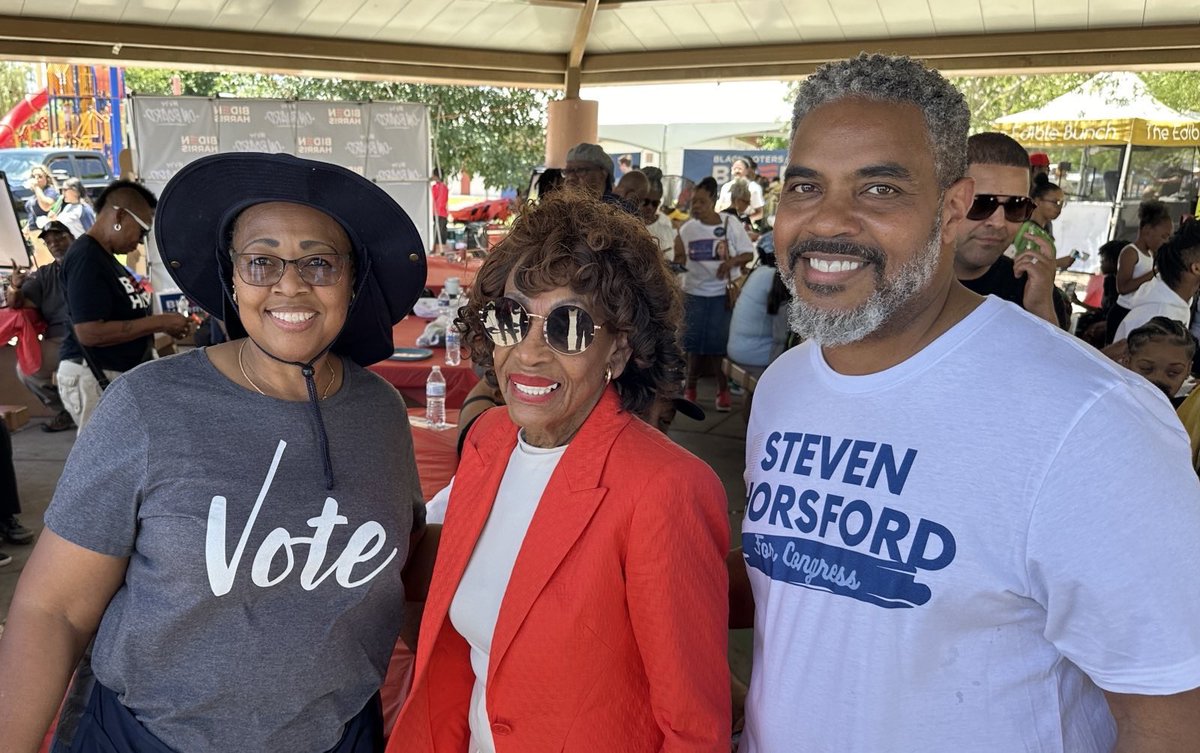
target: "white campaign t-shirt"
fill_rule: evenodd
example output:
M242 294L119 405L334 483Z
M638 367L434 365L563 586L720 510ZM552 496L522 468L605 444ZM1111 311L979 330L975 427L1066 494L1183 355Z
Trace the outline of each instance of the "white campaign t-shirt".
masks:
M547 484L567 446L546 449L530 446L519 436L496 495L494 503L450 606L449 617L454 629L469 643L471 664L475 677L468 716L471 733L471 753L496 753L486 706L487 673L492 639L500 609L514 565L530 523Z
M717 277L717 270L725 259L754 251L753 245L741 222L729 214L719 214L720 222L715 225L707 225L696 219L689 219L678 230L685 251L687 272L684 277L684 290L687 294L709 298L725 295L727 280ZM738 274L735 269L734 278Z
M1133 694L1171 694L1200 686L1200 483L1191 467L1188 439L1165 398L1149 384L1061 331L998 299L988 298L970 315L915 356L884 372L857 377L834 373L811 341L787 352L768 368L756 389L747 442L747 497L742 542L755 600L754 663L741 752L1108 753L1116 731L1100 689Z

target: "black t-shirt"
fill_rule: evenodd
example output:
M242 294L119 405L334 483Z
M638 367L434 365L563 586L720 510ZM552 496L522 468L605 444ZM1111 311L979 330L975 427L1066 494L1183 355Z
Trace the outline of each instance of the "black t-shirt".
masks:
M969 280L959 280L965 287L980 295L993 295L1022 307L1027 279L1025 276L1015 277L1013 261L1005 256L1001 256L982 276ZM1052 293L1052 300L1060 326L1067 327L1070 320L1070 313L1064 298L1055 289Z
M150 314L151 297L124 266L90 236L84 234L72 244L62 262L63 277L71 320L74 324L99 321L122 321L142 319ZM88 348L97 366L105 370L126 371L149 359L154 337L148 335L112 346ZM60 349L61 358L82 359L84 354L71 331Z
M64 286L61 275L61 264L57 260L30 273L21 286L21 295L29 302L35 305L43 319L47 324L46 338L61 339L67 336L70 326Z

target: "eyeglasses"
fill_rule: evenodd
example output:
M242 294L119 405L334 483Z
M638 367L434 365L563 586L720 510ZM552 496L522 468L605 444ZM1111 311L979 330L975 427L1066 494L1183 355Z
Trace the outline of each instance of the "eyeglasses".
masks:
M557 353L564 355L575 355L584 352L594 341L596 332L602 328L585 309L573 304L566 304L556 307L544 316L532 314L520 303L508 297L502 297L486 304L481 314L485 331L495 345L501 347L512 347L524 340L530 332L532 319L544 319L543 336L548 346Z
M329 253L308 255L297 259L284 259L275 255L256 253L235 253L235 264L239 277L248 285L263 287L274 285L282 279L288 265L294 265L301 279L306 283L313 286L329 286L337 284L340 280L344 269L349 266L348 255Z
M1023 222L1029 219L1034 209L1034 202L1026 196L1010 196L1002 201L1000 196L988 194L975 194L973 202L966 214L967 219L974 221L984 220L992 216L998 207L1003 207L1005 219L1009 222Z
M642 204L643 206L652 208L656 208L660 205L661 201L660 199L643 199Z
M566 168L561 173L566 177L580 176L593 171L601 170L604 169L597 166L588 166L586 167Z
M135 221L135 222L142 230L140 237L140 241L144 241L152 228L147 224L133 212L127 209L114 205L114 209L118 211L123 212Z
M1060 200L1046 199L1038 199L1037 201L1041 202L1050 203L1059 208L1061 208L1064 206L1065 200L1059 199Z

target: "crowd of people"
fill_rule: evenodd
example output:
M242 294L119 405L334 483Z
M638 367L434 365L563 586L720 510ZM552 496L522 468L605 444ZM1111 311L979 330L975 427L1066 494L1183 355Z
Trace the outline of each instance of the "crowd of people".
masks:
M17 590L0 647L0 693L0 749L33 753L57 714L59 749L78 753L144 751L723 752L842 751L1187 751L1200 739L1199 390L1187 393L1197 345L1189 325L1200 280L1200 222L1164 223L1160 204L1144 203L1139 238L1100 248L1108 307L1079 318L1092 342L1067 332L1074 313L1054 282L1059 263L1052 230L1064 192L1030 170L1038 161L1008 135L969 132L966 102L950 81L911 58L868 54L823 66L797 88L788 160L773 209L743 159L724 188L708 177L693 186L686 209L665 206L661 172L617 167L598 144L577 144L484 260L455 322L482 378L454 478L425 512L403 400L364 367L392 353L391 329L423 291L425 264L414 223L378 186L347 169L282 155L222 154L190 162L157 197L136 183L116 182L95 200L95 220L59 261L66 315L57 396L80 432ZM744 519L731 542L726 494L713 469L655 429L662 406L695 406L699 379L716 379L715 411L731 410L724 358L756 377L746 433ZM115 259L152 233L172 278L189 299L224 323L228 341L149 363L148 336L188 331L184 317L152 314L137 281ZM386 731L378 692L408 604L423 603L411 689L394 725ZM726 631L753 628L753 668L743 710L731 703ZM44 306L48 280L21 280L18 303ZM60 221L44 232L76 235Z

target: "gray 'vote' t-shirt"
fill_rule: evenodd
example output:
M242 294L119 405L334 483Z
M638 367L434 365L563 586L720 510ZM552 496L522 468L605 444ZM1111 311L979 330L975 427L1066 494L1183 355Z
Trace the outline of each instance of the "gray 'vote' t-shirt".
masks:
M287 753L328 751L379 687L401 625L404 596L400 573L406 558L414 505L421 501L405 405L396 391L380 378L346 361L344 387L321 403L336 484L327 491L310 404L274 399L245 389L219 373L202 350L141 365L113 382L73 449L46 516L46 524L61 537L96 552L129 559L125 580L104 613L96 639L92 666L99 681L115 691L148 730L173 749L193 753L242 750Z

